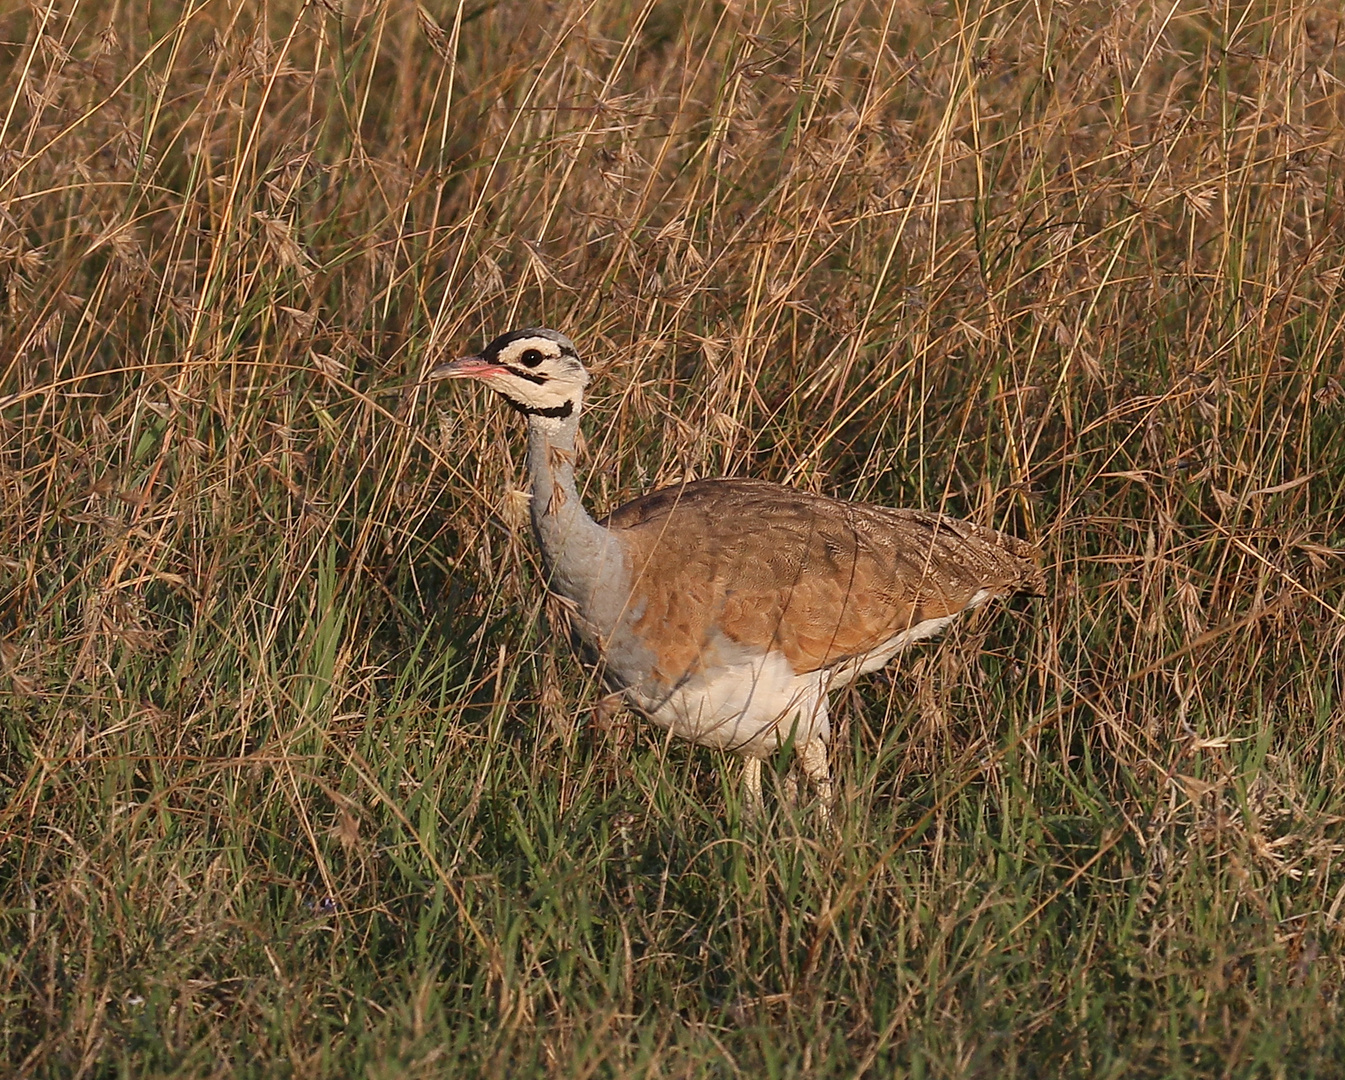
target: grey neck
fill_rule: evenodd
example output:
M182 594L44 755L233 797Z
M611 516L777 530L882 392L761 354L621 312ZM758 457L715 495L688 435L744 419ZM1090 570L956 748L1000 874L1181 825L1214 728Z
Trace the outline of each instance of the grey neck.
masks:
M618 614L607 601L623 577L620 551L610 532L591 518L580 500L574 478L575 448L582 403L578 400L568 416L557 418L534 414L528 415L528 469L532 486L531 515L534 531L542 552L551 590L575 602L583 619L601 632L608 629Z

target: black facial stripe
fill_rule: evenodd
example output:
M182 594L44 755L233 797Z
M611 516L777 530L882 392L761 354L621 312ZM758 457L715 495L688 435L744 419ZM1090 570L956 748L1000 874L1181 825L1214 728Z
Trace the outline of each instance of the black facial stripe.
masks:
M501 353L511 346L521 342L536 341L544 347L555 347L561 354L577 359L578 357L572 343L567 340L556 340L564 336L539 328L534 327L514 330L500 336L488 343L483 351L483 356L496 363Z
M502 364L503 367L512 374L518 377L538 385L542 385L549 380L549 376L546 375L519 369L507 364Z
M524 405L506 396L506 400L514 410L526 416L539 416L556 419L567 419L574 411L574 400L567 400L558 406L542 408Z

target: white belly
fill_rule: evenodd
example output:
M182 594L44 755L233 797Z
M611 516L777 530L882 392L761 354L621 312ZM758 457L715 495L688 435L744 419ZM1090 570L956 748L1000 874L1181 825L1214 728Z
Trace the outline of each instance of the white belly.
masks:
M826 672L796 675L781 653L746 655L746 650L735 649L743 657L738 662L717 666L688 678L659 699L633 689L627 691L633 703L658 726L694 743L762 758L768 756L792 737L799 746L817 737L826 742L829 732L825 698Z
M879 669L907 645L938 635L957 615L952 615L916 623L864 655L854 657L828 670L796 674L782 652L757 652L719 636L708 648L703 668L665 692L655 692L646 687L627 686L628 699L659 727L698 744L765 759L792 737L798 747L814 739L830 740L826 696L829 689L846 685L859 675ZM963 610L977 607L991 595L985 588L974 595Z

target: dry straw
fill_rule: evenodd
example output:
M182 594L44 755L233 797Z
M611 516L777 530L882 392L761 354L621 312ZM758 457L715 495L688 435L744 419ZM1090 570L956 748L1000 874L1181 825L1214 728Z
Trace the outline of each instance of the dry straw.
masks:
M1337 5L1280 2L744 3L118 3L36 0L0 11L0 1033L14 1075L797 1075L1328 1075L1341 1052L1345 481L1345 28ZM848 497L949 509L1042 542L1052 561L1049 599L975 624L846 697L841 838L825 839L782 807L768 830L745 833L707 755L589 711L600 695L546 629L535 549L520 528L521 440L511 418L480 396L431 397L416 383L428 363L530 322L564 329L597 368L581 464L595 511L674 477L750 473Z

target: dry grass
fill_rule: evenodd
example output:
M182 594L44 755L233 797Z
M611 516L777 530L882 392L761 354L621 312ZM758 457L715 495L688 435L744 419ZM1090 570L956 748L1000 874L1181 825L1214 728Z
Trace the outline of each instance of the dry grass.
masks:
M146 4L38 0L0 15L0 1043L17 1076L206 1075L1331 1076L1341 1054L1345 672L1345 191L1345 25L1336 4L1007 3L1000 6L544 3ZM752 474L852 497L947 508L1042 541L1054 565L1046 601L980 620L847 695L836 761L845 808L839 841L783 813L761 835L744 829L707 752L588 722L597 693L544 630L534 547L518 526L522 444L515 420L483 397L415 388L426 362L527 322L566 330L597 368L584 462L595 509L678 475Z

